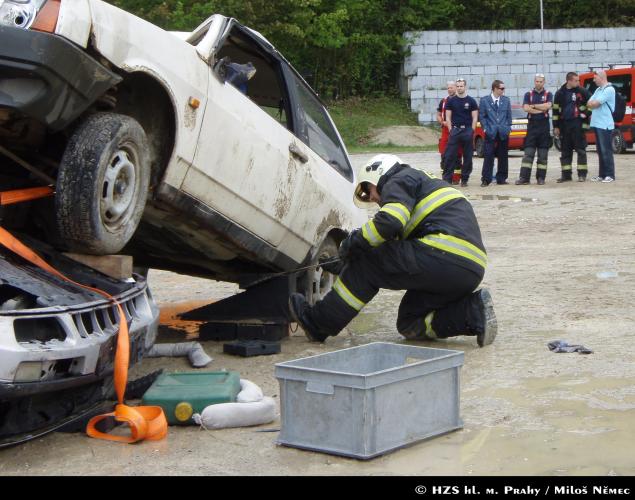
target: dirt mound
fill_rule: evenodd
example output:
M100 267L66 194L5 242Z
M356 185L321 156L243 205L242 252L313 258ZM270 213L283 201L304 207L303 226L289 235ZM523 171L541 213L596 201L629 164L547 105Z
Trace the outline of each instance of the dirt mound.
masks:
M369 139L369 144L378 145L382 145L391 144L397 146L423 146L436 145L440 136L440 131L426 127L420 126L392 126L374 130Z

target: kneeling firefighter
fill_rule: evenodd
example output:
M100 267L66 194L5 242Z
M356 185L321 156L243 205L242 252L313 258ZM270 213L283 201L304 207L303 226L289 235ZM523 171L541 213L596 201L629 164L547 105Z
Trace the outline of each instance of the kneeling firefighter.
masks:
M322 300L311 307L302 294L293 294L289 300L291 316L300 325L311 340L322 342L329 336L336 336L382 288L406 291L398 310L397 329L407 339L432 339L466 335L476 336L481 347L492 343L498 331L491 296L486 289L475 290L483 278L487 261L478 223L471 205L460 191L430 174L411 168L395 156L382 154L374 157L360 169L354 199L357 206L367 208L376 202L381 207L372 220L349 234L339 247L340 263L324 265L324 269L339 275L332 289Z

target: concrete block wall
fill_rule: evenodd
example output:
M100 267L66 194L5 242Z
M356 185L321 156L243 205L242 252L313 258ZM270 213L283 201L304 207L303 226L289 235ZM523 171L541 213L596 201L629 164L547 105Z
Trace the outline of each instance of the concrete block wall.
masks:
M567 29L545 30L543 40L539 30L463 31L431 31L406 33L410 50L403 66L404 77L408 84L403 86L409 97L412 111L418 113L420 123L436 122L436 110L439 100L446 95L446 82L461 77L467 79L468 93L477 99L490 93L491 83L495 78L505 81L506 94L514 104L520 104L525 92L533 87L533 78L537 72L545 74L547 88L553 92L564 83L566 73L570 71L587 72L590 67L607 67L611 64L635 62L635 27L621 28ZM544 65L542 49L544 43Z

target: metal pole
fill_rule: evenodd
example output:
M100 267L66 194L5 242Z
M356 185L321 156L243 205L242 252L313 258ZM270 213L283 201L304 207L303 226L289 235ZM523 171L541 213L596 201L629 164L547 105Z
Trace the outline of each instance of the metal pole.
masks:
M544 28L543 7L543 0L540 0L540 14L541 36L541 41L542 63L542 74L546 74L545 68L544 55Z

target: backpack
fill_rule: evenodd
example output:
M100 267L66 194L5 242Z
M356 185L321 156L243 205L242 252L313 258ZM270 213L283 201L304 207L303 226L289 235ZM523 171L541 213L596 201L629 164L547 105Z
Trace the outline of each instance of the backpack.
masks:
M626 107L626 101L624 97L616 89L615 94L615 109L611 110L614 122L618 123L624 119Z

